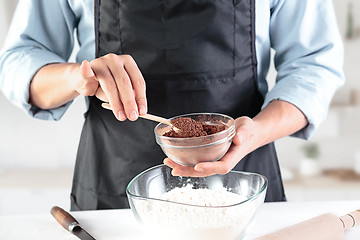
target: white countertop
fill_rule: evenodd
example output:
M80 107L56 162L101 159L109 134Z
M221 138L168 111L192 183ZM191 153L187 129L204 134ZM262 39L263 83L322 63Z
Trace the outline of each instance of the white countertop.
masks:
M269 203L265 203L259 215L256 220L249 229L247 234L244 240L249 240L284 227L288 226L325 213L332 213L341 216L360 208L360 200L355 201L302 202ZM71 213L89 233L98 240L116 240L157 239L152 237L145 230L143 226L137 223L129 208L123 210L110 210L94 211L72 212ZM33 239L40 240L56 240L61 239L74 240L79 239L63 229L50 214L32 215L0 216L0 239L13 240ZM360 240L360 226L347 231L344 236L343 240Z

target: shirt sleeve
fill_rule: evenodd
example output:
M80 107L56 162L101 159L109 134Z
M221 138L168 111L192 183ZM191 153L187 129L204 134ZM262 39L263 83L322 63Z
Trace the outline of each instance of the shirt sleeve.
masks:
M51 63L55 63L66 62L71 54L74 43L74 29L76 25L76 19L67 1L57 0L21 0L18 5L14 15L4 47L0 54L0 88L8 99L22 108L31 116L46 120L59 120L65 112L71 102L68 103L55 109L46 110L37 108L29 103L29 89L30 83L35 73L42 67Z
M275 67L278 72L275 86L266 95L263 109L272 101L277 99L291 103L301 110L306 117L309 123L305 128L292 135L293 136L305 139L309 139L318 127L326 118L330 102L336 90L344 83L343 64L343 50L342 41L338 29L335 14L331 0L279 0L277 4L272 10L270 22L270 36L272 47L276 51L274 61Z

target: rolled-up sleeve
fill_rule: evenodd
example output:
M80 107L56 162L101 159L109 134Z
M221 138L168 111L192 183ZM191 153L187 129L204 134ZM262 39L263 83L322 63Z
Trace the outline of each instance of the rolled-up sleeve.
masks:
M338 29L333 7L331 0L295 0L289 1L283 0L279 0L277 5L272 11L270 22L270 35L272 47L276 51L274 62L278 72L275 86L267 93L263 107L264 108L272 101L278 99L291 103L301 110L306 117L309 123L305 128L292 135L292 136L308 139L312 136L320 124L325 120L331 100L336 90L344 83L343 64L343 47L340 35Z
M71 103L70 102L58 108L46 110L37 108L29 103L29 91L30 83L33 77L40 68L48 64L55 63L66 62L71 54L74 43L73 37L74 29L76 25L76 19L69 6L66 1L56 0L21 0L15 12L12 23L3 48L0 55L0 87L2 91L13 103L22 108L31 116L46 120L59 120Z

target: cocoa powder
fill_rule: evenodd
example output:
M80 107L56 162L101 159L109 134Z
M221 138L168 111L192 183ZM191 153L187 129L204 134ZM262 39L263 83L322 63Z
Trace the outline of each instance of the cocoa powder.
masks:
M180 138L187 138L205 136L217 133L222 131L226 129L224 125L212 125L206 124L201 121L199 122L191 118L187 117L182 117L174 119L171 122L173 126L180 130L174 132L174 128L164 133L163 136L169 137Z

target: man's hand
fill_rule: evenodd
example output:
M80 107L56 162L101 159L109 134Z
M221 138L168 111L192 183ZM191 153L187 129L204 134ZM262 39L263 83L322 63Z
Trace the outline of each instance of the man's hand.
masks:
M107 54L105 56L95 59L90 62L84 60L81 64L77 63L55 63L43 66L34 76L30 85L30 103L42 109L50 109L59 107L76 98L79 94L85 96L91 96L95 95L100 99L109 103L113 112L117 119L121 121L128 119L132 121L137 120L138 116L147 113L147 103L145 86L145 82L142 75L133 58L128 55Z
M86 60L81 63L80 70L81 78L75 83L75 90L80 94L86 96L96 95L101 100L109 103L115 116L121 121L128 119L132 121L136 121L139 115L147 114L147 102L146 97L145 82L141 73L132 57L127 55L108 54L104 56L93 60L90 63Z
M204 177L216 174L225 174L235 167L236 164L249 153L264 145L274 141L280 138L294 133L305 127L308 123L308 122L304 114L295 106L287 102L279 100L274 100L256 116L252 119L247 117L240 117L235 120L236 128L236 134L233 139L233 142L227 153L219 161L213 162L203 162L193 166L182 166L167 158L164 161L165 164L173 169L171 174L178 176Z
M236 133L233 139L233 142L228 151L219 161L213 162L205 162L199 163L194 166L183 166L176 163L167 157L164 161L165 164L173 169L172 174L176 176L183 176L202 177L217 174L225 174L235 167L236 164L245 156L260 145L257 139L259 139L261 134L261 130L251 118L245 117L241 117L235 120Z

